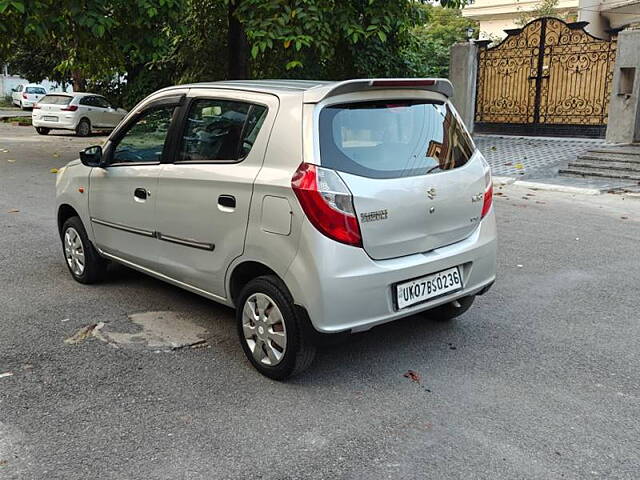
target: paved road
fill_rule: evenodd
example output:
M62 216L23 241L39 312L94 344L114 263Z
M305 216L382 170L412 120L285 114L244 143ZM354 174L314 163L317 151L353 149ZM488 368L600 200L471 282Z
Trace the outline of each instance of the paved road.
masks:
M437 324L419 316L378 328L322 351L307 374L283 384L260 377L245 361L235 336L231 310L126 269L116 268L106 284L88 287L72 282L63 262L52 213L54 175L48 172L73 157L82 146L101 140L60 136L37 138L30 129L0 125L0 168L0 374L0 396L0 479L207 479L220 478L307 479L397 479L534 479L637 478L640 467L640 314L638 308L640 277L640 201L611 196L582 197L507 188L495 199L500 231L499 282L467 314L451 324ZM93 337L72 346L63 341L83 326L98 322L128 333L141 329L127 318L132 313L170 311L207 330L208 348L168 351L140 346L114 347ZM420 385L402 376L410 368L421 376Z

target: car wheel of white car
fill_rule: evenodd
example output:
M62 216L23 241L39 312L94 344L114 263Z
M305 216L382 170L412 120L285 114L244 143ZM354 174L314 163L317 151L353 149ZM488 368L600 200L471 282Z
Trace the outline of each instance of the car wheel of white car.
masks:
M311 363L315 355L316 348L305 337L301 322L296 313L292 299L285 285L276 276L263 276L252 280L243 288L236 305L236 314L239 337L245 354L254 367L265 376L278 380L282 380L305 370Z
M36 130L38 134L42 135L46 135L51 132L49 128L41 127L36 127Z
M75 216L70 218L63 224L61 237L66 264L71 274L76 281L86 284L96 283L102 280L106 274L107 262L97 252L88 238L86 231L79 217Z
M19 106L21 110L25 110L25 106L24 108L22 101L20 101Z
M81 119L76 128L76 132L78 136L85 137L90 135L91 133L91 125L89 120L85 118L84 118L82 119Z

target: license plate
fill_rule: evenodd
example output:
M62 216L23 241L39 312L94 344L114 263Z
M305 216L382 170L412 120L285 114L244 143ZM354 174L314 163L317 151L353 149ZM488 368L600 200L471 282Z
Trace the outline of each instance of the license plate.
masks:
M56 122L58 121L58 117L54 116L44 116L43 119L45 121L49 121Z
M447 293L462 289L462 281L458 266L449 269L396 285L396 297L398 309L402 309L441 295Z

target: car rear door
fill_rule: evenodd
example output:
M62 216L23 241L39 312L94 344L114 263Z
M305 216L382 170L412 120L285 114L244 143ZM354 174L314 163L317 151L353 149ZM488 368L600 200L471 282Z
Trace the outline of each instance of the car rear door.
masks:
M270 131L278 109L277 96L247 92L240 94L222 90L204 89L191 89L188 95L188 100L178 133L175 159L162 170L158 188L159 194L157 201L159 256L165 274L180 281L222 297L226 296L224 284L226 269L233 259L242 254L254 181L262 165Z
M409 99L405 96L400 99L392 97L373 100L364 100L326 105L319 113L319 152L322 166L336 170L351 191L361 231L364 250L374 259L387 259L428 251L466 239L478 226L481 219L485 191L490 185L490 174L487 165L476 150L453 108L444 97L429 99Z
M163 162L170 149L169 134L179 107L181 95L175 95L147 105L130 117L125 125L116 131L105 146L104 155L106 164L104 168L95 168L91 171L89 194L89 210L96 245L108 254L147 268L154 269L158 266L157 257L156 222L157 186Z
M101 113L102 122L102 126L109 128L113 128L117 126L122 117L120 113L115 110L104 97L96 96L95 98L95 102Z
M92 126L96 127L100 127L104 126L104 120L103 116L102 109L98 107L97 101L95 96L84 96L79 100L79 104L80 116L88 118L90 121Z

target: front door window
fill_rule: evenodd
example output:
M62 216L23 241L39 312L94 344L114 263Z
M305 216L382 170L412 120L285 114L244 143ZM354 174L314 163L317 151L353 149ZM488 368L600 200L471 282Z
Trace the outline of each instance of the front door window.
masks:
M146 112L132 125L124 136L120 139L115 147L111 164L128 163L159 163L164 153L166 139L171 123L175 106L168 106L153 109Z

